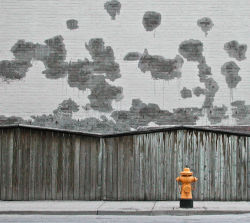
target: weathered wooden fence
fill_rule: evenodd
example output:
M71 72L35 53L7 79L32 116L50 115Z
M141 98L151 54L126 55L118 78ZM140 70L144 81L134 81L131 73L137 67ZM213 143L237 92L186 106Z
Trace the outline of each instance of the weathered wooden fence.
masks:
M161 132L134 134L104 137L70 133L50 130L18 127L19 128L0 128L0 200L175 200L179 199L178 189L175 179L187 164L199 179L194 194L194 200L250 200L250 137L214 132L207 132L196 130L170 130Z

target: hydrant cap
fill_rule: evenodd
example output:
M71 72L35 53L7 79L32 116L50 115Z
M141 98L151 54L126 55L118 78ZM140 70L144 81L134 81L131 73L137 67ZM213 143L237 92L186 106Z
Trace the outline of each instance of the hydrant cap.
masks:
M190 170L189 168L184 168L184 170L179 174L184 175L192 176L193 174Z

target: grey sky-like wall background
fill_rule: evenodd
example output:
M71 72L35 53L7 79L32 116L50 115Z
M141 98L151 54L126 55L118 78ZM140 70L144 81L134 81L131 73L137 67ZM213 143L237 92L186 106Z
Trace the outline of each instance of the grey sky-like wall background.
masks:
M102 1L80 0L46 0L1 0L0 22L0 124L21 123L60 128L105 133L128 131L148 126L177 125L243 125L250 124L250 70L248 45L250 44L250 3L246 0L225 0L217 1L193 0L189 1L157 0L134 1L130 0L106 0Z

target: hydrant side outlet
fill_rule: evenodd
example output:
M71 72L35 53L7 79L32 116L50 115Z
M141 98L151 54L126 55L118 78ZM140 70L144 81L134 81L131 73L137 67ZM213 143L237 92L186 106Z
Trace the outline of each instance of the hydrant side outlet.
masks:
M176 178L176 180L179 184L179 182L182 184L180 194L181 192L180 207L183 208L193 208L192 189L193 191L192 184L192 183L198 181L198 178L194 177L192 172L191 172L189 168L184 168L184 169L180 174L180 176Z

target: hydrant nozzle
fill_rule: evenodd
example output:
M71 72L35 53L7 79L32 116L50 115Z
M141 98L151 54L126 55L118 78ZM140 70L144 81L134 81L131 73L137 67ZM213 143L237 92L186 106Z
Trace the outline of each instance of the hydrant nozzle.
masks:
M176 180L179 184L179 182L182 184L180 194L181 192L180 207L183 208L193 208L192 189L193 191L192 184L197 181L198 181L198 178L194 177L192 172L191 172L189 168L184 168L184 169L181 173L180 171L180 176L176 178Z

